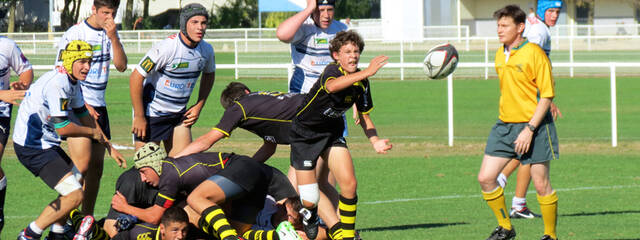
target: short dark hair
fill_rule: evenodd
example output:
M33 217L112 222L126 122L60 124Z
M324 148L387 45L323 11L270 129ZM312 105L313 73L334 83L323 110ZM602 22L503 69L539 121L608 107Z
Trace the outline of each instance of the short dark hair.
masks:
M236 101L241 97L247 94L246 91L250 91L248 87L242 83L238 82L232 82L227 85L227 86L222 92L221 94L220 101L224 109L226 109L232 105L234 101Z
M120 2L120 0L94 0L93 6L94 5L96 9L98 9L102 7L108 7L106 8L117 10L119 6Z
M181 208L176 206L172 206L165 211L161 218L160 222L164 225L166 226L170 224L175 222L182 223L189 223L189 219L187 213Z
M494 12L493 17L498 20L503 17L511 17L516 25L520 24L525 22L526 18L526 13L517 5L511 4L513 5L508 5Z
M330 46L329 48L331 53L338 52L339 52L340 48L345 45L350 43L356 45L359 49L361 53L363 52L365 44L361 36L356 32L352 30L348 30L350 31L342 31L337 33L335 38L330 42Z
M285 202L284 202L285 204L289 203L293 209L294 211L299 212L302 208L302 204L300 200L299 196L293 196L295 197L290 197L286 198Z

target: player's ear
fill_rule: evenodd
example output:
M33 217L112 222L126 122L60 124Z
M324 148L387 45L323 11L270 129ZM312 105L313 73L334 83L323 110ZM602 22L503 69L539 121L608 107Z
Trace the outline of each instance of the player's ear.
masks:
M525 23L518 23L517 25L517 29L518 33L522 34L524 31L525 27Z

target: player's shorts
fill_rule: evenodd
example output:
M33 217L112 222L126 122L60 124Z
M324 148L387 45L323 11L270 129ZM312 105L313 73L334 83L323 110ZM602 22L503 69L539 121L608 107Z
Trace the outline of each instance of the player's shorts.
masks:
M337 127L337 130L329 131L315 131L295 123L292 123L290 134L291 146L290 164L297 170L310 170L315 169L318 157L327 149L331 147L347 147L346 141L343 136L343 132L341 128Z
M153 117L145 116L147 121L146 131L146 135L145 140L135 135L135 141L146 142L158 142L166 140L170 138L173 134L174 128L182 123L185 117L183 116L184 112L180 112L174 114L165 116L157 117Z
M8 139L10 135L10 128L11 118L9 117L0 117L0 143L1 145L6 147L6 144Z
M547 114L540 125L536 129L532 137L530 149L527 153L520 155L515 153L515 146L514 142L520 133L527 125L527 123L506 123L499 120L493 127L488 138L485 150L485 154L490 156L507 158L512 159L518 159L523 164L539 163L548 161L559 158L558 145L558 139L555 126L551 114Z
M71 171L73 164L71 160L65 152L58 145L47 149L40 149L24 147L14 143L14 148L19 161L33 174L40 177L52 190L64 176Z
M100 127L105 135L110 141L111 137L110 130L109 118L107 108L103 106L104 107L93 107L95 110L99 115L97 122Z
M231 202L231 213L227 215L230 219L241 222L251 224L255 223L255 219L259 211L263 208L270 181L270 176L267 176L261 163L249 157L232 154L228 155L230 160L223 170L217 174L207 179L219 185L225 193L230 192L235 194L231 196L226 196L226 202ZM231 182L231 184L224 183L220 184L221 177ZM242 191L237 191L237 187L242 188Z

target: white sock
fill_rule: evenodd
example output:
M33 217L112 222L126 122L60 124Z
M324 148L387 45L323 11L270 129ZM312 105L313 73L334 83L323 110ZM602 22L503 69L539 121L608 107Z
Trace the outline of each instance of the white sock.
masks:
M507 177L503 174L501 172L497 178L497 181L500 186L500 187L504 188L506 186L507 182Z
M50 230L51 228L51 232L56 233L64 233L64 227L62 225L55 223L53 225L52 223Z
M30 223L29 227L34 233L39 234L41 235L43 231L43 229L39 228L35 223L35 221L34 221Z
M526 208L526 198L522 198L516 197L514 196L512 200L512 208L518 211L521 211L525 206Z

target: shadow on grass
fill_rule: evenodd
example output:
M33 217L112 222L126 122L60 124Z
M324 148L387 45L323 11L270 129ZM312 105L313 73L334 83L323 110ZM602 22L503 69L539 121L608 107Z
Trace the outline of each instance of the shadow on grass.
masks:
M420 224L406 225L390 226L382 227L378 227L359 229L358 230L362 232L375 232L379 231L400 230L421 229L435 228L440 227L452 226L459 225L467 224L469 223L461 222L457 222L455 223L430 223Z
M563 214L558 216L565 216L569 217L578 216L592 216L607 215L626 214L636 214L640 213L640 210L627 210L623 211L613 211L593 212L585 212L569 214Z

